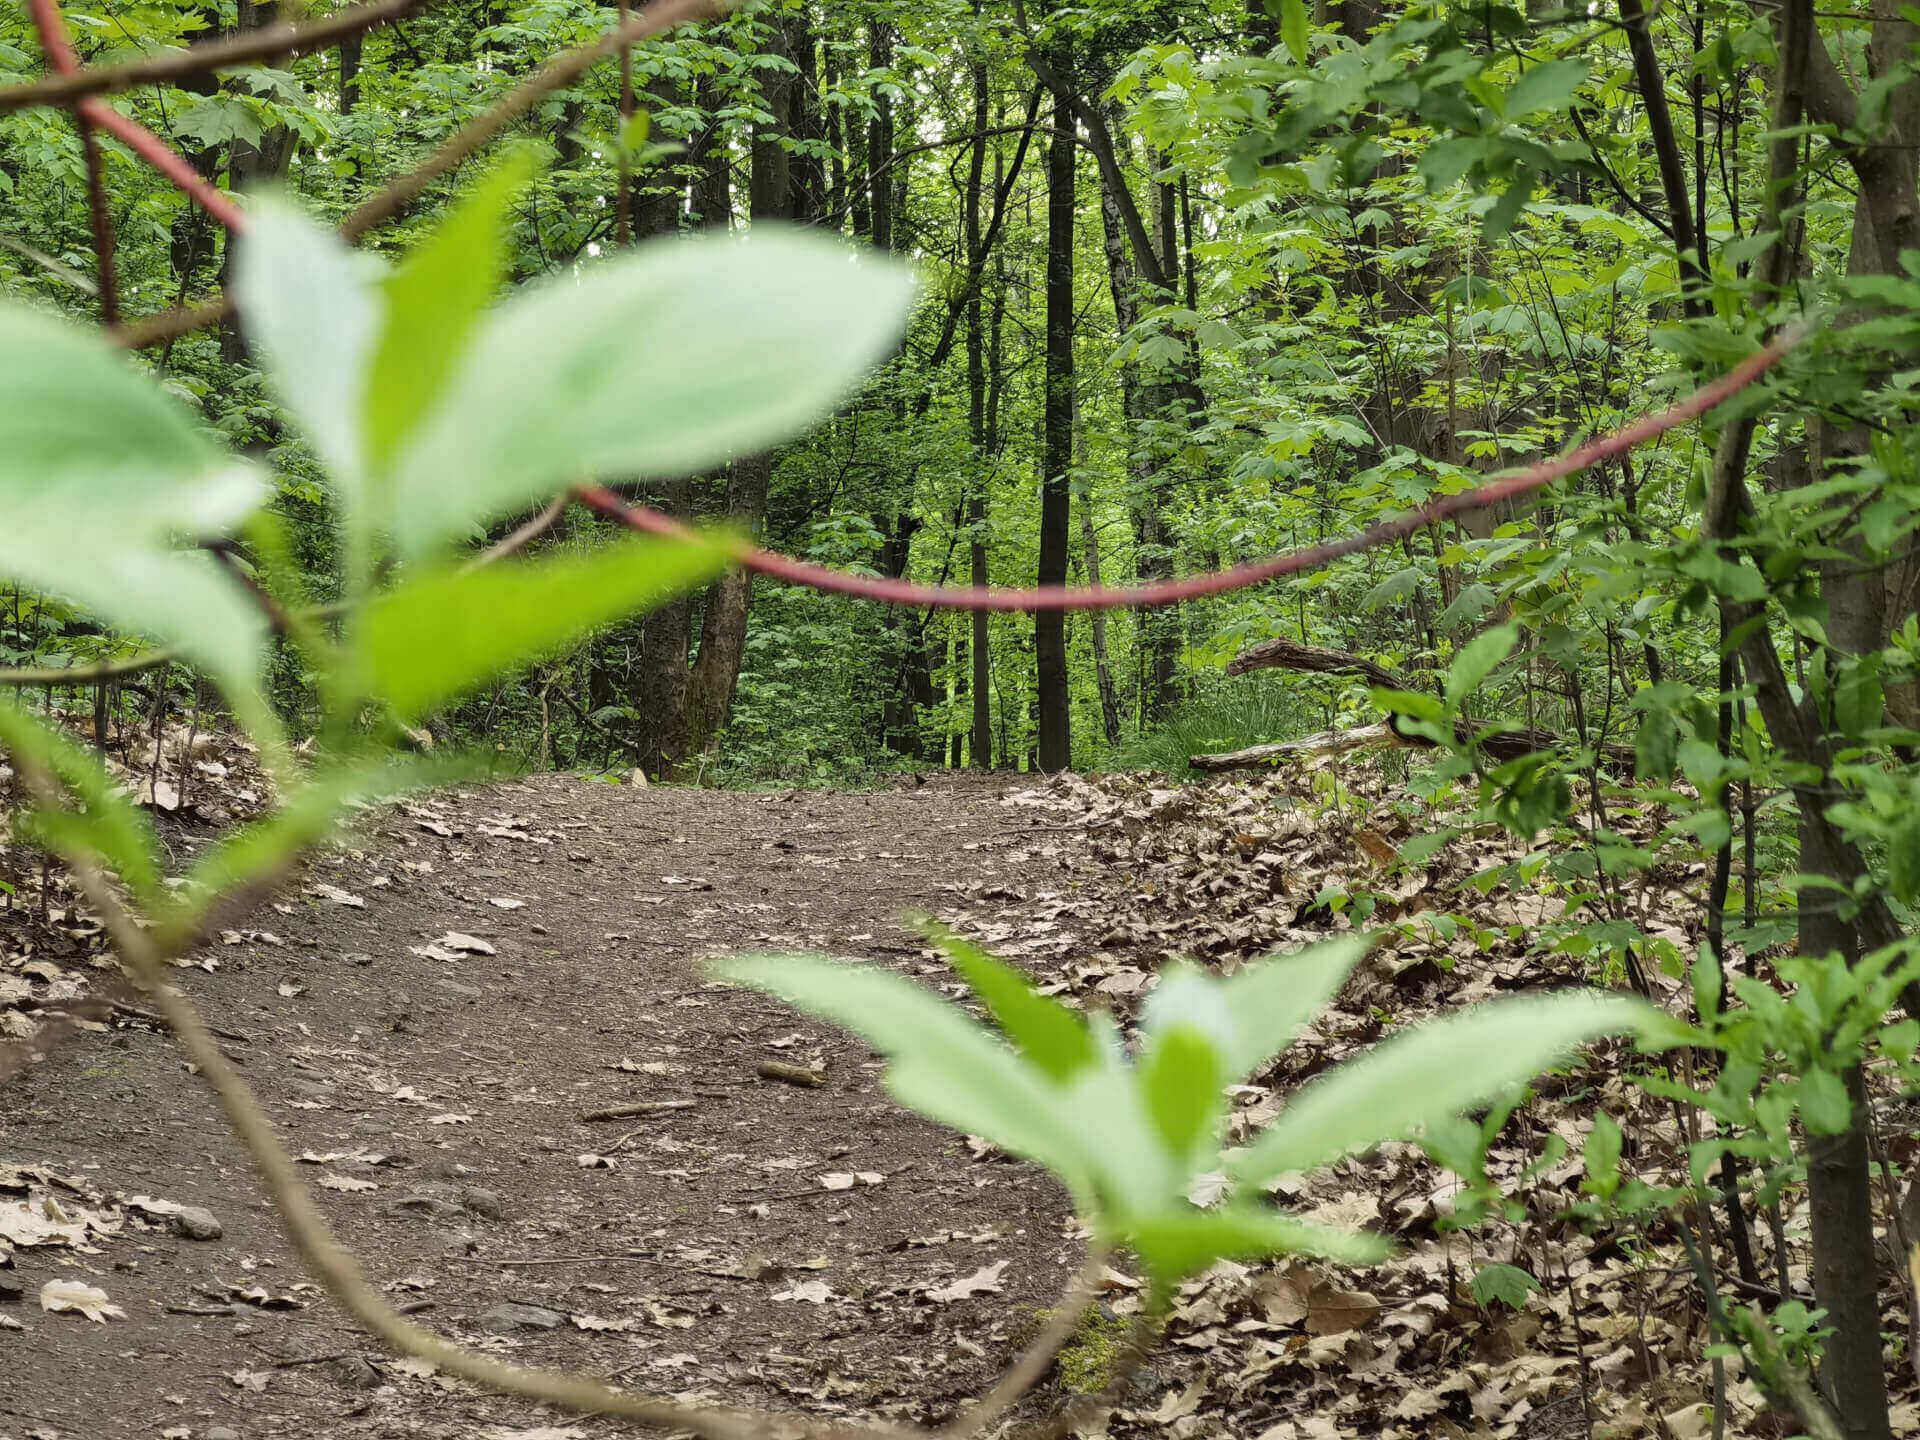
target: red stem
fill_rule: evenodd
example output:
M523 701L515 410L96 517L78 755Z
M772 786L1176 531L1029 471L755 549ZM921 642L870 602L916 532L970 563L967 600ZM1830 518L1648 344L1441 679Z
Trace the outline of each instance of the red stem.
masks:
M1711 410L1754 382L1800 341L1804 332L1792 329L1716 381L1671 407L1510 477L1453 495L1339 540L1278 555L1211 574L1123 589L1050 587L1022 590L928 586L902 580L862 576L800 561L738 541L732 548L732 558L745 568L810 588L889 603L991 611L1083 610L1160 606L1228 592L1308 570L1414 533L1441 520L1523 495L1652 439ZM682 539L692 533L674 519L646 507L631 506L603 487L583 484L572 492L586 505L639 531Z

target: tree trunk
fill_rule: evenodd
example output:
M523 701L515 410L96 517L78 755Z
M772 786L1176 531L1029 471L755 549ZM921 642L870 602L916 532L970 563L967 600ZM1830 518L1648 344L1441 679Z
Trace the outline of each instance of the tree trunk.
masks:
M967 302L965 319L969 409L969 436L973 460L967 511L970 584L984 590L990 581L985 531L992 458L988 447L986 350L980 290L976 284ZM990 616L984 609L970 612L971 764L978 770L992 769ZM978 60L972 66L975 140L971 153L964 201L967 252L974 267L981 263L981 204L990 99L986 63Z
M1105 611L1096 609L1091 614L1091 641L1105 737L1110 746L1118 744L1120 739L1120 715L1115 687L1109 664L1107 644L1107 616ZM1099 543L1093 520L1093 497L1090 491L1083 495L1081 506L1081 537L1088 584L1096 589L1102 585Z
M876 249L885 252L893 249L893 184L889 166L894 146L894 127L891 97L879 92L874 98L875 112L868 122L866 141L867 180L871 219L871 236ZM893 61L893 30L887 22L875 19L869 26L869 65L875 71L890 69Z
M1135 535L1136 571L1140 580L1147 583L1172 577L1171 553L1166 544L1162 508L1167 478L1144 422L1159 415L1174 398L1167 384L1144 382L1130 361L1120 366L1122 412L1129 429L1129 465L1133 479L1129 508ZM1143 725L1163 718L1171 700L1178 649L1178 616L1165 610L1142 609L1135 612L1136 647L1140 654L1139 711ZM1103 170L1101 200L1104 241L1117 330L1123 338L1140 322L1139 282L1133 266L1122 219L1122 204L1131 200L1117 194Z
M359 77L364 43L364 33L356 33L342 39L339 43L338 96L339 114L343 117L349 116L354 112L360 97Z
M704 752L729 720L743 655L751 600L751 575L734 567L708 590L697 657L686 688L686 755ZM797 85L793 72L777 69L765 71L765 103L771 119L754 127L748 213L753 221L791 219L793 215L792 171L788 153L780 142L805 126L796 118L809 104L809 95ZM731 525L752 534L764 519L773 466L771 453L737 459L730 469L726 491L726 512ZM791 57L804 18L790 15L773 28L768 52Z
M1074 223L1076 206L1074 118L1068 102L1056 91L1053 128L1048 155L1048 242L1045 277L1046 338L1038 581L1041 586L1064 585L1067 572L1073 430ZM1035 614L1036 688L1039 768L1051 772L1071 767L1070 694L1064 611L1054 610ZM1062 40L1049 58L1057 75L1072 73L1069 44Z

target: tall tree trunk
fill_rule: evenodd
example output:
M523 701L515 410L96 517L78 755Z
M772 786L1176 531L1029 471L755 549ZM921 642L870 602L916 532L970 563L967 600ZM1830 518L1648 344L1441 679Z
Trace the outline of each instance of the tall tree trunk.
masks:
M364 45L364 33L356 33L342 39L339 43L338 84L338 110L342 117L350 116L358 105L360 94L359 76Z
M790 158L791 216L803 224L817 224L828 214L828 195L825 163L819 152L827 137L826 123L818 102L820 93L817 54L818 47L811 9L804 6L790 16L790 46L796 68L791 136L808 148L797 151Z
M703 228L729 229L732 221L731 185L731 160L726 139L718 119L713 119L703 130L694 147L698 169L693 182L691 200L695 223ZM721 103L718 89L710 78L702 78L696 89L696 104L703 114L713 116Z
M1067 101L1056 91L1054 122L1048 153L1048 241L1045 277L1046 337L1038 580L1041 586L1065 584L1069 545L1073 402L1075 159L1074 117ZM1052 609L1035 614L1036 689L1039 768L1051 772L1071 767L1070 692L1064 612ZM1057 75L1070 76L1072 60L1069 43L1061 40L1048 58Z
M987 494L992 462L987 443L986 389L986 344L979 287L975 286L966 306L966 349L972 465L967 511L970 582L977 589L988 587L989 571L985 531L987 520ZM970 612L971 718L971 760L975 769L990 770L992 765L990 615L984 609ZM971 265L980 263L981 205L990 98L986 62L977 60L972 67L975 140L970 157L965 197L966 244Z
M734 567L709 589L702 619L699 649L686 689L687 755L702 753L729 720L743 655L751 600L751 575ZM793 215L792 171L788 153L780 141L802 127L796 116L813 98L797 85L792 71L774 69L763 72L768 121L756 124L752 142L748 213L753 221L792 219ZM751 533L764 519L773 466L771 452L738 459L730 469L726 490L726 512L733 526ZM768 52L790 58L804 18L790 15L773 27Z
M1167 484L1166 465L1144 422L1159 417L1173 403L1172 387L1162 380L1144 381L1132 361L1121 365L1122 412L1129 429L1130 468L1133 479L1129 508L1135 535L1136 571L1143 583L1169 578L1173 570L1162 511ZM1136 647L1139 651L1139 711L1143 724L1161 719L1171 704L1179 644L1178 617L1166 610L1143 609L1135 612ZM1123 337L1134 329L1140 318L1140 287L1121 219L1124 197L1116 195L1103 169L1101 211L1111 293L1118 332Z
M1117 745L1120 738L1120 715L1115 687L1109 664L1107 644L1107 616L1105 610L1094 610L1091 614L1091 641L1105 737L1109 745ZM1093 520L1094 501L1089 489L1082 497L1080 515L1081 540L1088 584L1096 589L1102 584L1098 536Z
M276 126L266 131L257 144L237 139L230 142L228 156L228 188L235 191L250 191L284 176L292 157L295 136L287 126ZM247 0L238 0L235 33L241 35L272 26L278 18L278 0L257 4ZM246 363L250 352L240 326L230 317L222 323L220 335L221 359L230 364ZM229 285L233 250L229 244L222 265L222 284Z
M884 252L893 249L893 187L890 163L894 147L894 122L891 97L882 91L875 95L875 111L868 124L866 140L867 186L871 210L871 234L875 248ZM887 22L875 19L869 26L869 65L874 71L890 69L893 62L893 30Z

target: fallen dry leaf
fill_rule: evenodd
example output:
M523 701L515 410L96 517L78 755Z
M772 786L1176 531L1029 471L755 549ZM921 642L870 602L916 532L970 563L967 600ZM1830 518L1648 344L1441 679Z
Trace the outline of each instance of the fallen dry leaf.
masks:
M954 1281L948 1285L928 1290L927 1298L937 1303L948 1303L981 1294L1001 1292L1000 1278L1010 1262L1003 1260L990 1263L972 1274Z
M824 1281L814 1280L802 1282L785 1291L777 1293L771 1298L776 1301L781 1301L816 1304L825 1304L834 1297L831 1287Z
M79 1313L96 1322L103 1323L109 1319L126 1319L126 1312L111 1302L106 1290L74 1280L51 1280L42 1285L39 1298L42 1311Z

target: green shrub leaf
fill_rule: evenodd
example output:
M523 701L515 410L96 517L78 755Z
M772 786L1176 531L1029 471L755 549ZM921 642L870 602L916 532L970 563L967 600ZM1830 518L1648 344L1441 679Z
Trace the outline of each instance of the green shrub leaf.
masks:
M385 281L385 317L366 373L364 410L366 461L370 474L382 473L404 439L439 403L505 274L508 256L503 232L506 210L534 172L534 154L526 149L507 157Z
M714 965L715 975L774 994L798 1008L857 1033L891 1060L885 1083L899 1102L951 1127L986 1138L999 1147L1050 1166L1083 1196L1089 1194L1088 1172L1079 1143L1060 1115L1059 1097L1019 1057L955 1007L899 975L873 968L806 956L733 958Z
M848 247L825 238L761 226L746 241L716 236L652 242L621 258L529 288L493 314L481 330L449 396L400 459L392 527L402 554L416 555L492 517L596 476L646 477L685 474L761 450L798 432L840 400L887 350L902 326L913 286L905 269L857 257Z
M1095 1044L1083 1018L1070 1008L1040 993L1025 975L994 958L945 927L929 923L926 931L1026 1058L1054 1081L1064 1081L1096 1058Z
M25 818L23 833L68 860L104 862L145 908L160 904L166 892L158 859L158 847L150 824L102 765L98 756L68 736L10 703L0 702L0 743L19 765L23 759L37 765L77 804L77 808L56 808L36 802Z
M319 225L284 201L269 197L254 201L247 234L237 243L233 285L245 333L268 370L279 397L321 457L336 488L351 505L363 506L364 465L363 400L368 358L381 325L378 258L352 250L337 234Z
M0 307L0 422L0 574L70 600L124 631L174 643L232 686L248 682L265 624L240 587L204 552L183 547L187 541L231 534L265 492L260 475L208 443L182 409L99 337L20 308Z
M1502 999L1421 1026L1392 1038L1305 1087L1260 1138L1234 1159L1230 1170L1241 1182L1259 1184L1284 1174L1307 1171L1391 1139L1406 1139L1424 1126L1489 1101L1510 1085L1526 1081L1585 1041L1604 1034L1638 1031L1657 1015L1649 1006L1625 996L1572 991L1550 996Z
M588 554L575 554L534 562L501 562L475 568L437 567L406 579L368 604L357 631L368 682L402 720L418 717L483 680L563 647L591 628L653 605L711 579L725 564L725 551L713 543L636 537Z

